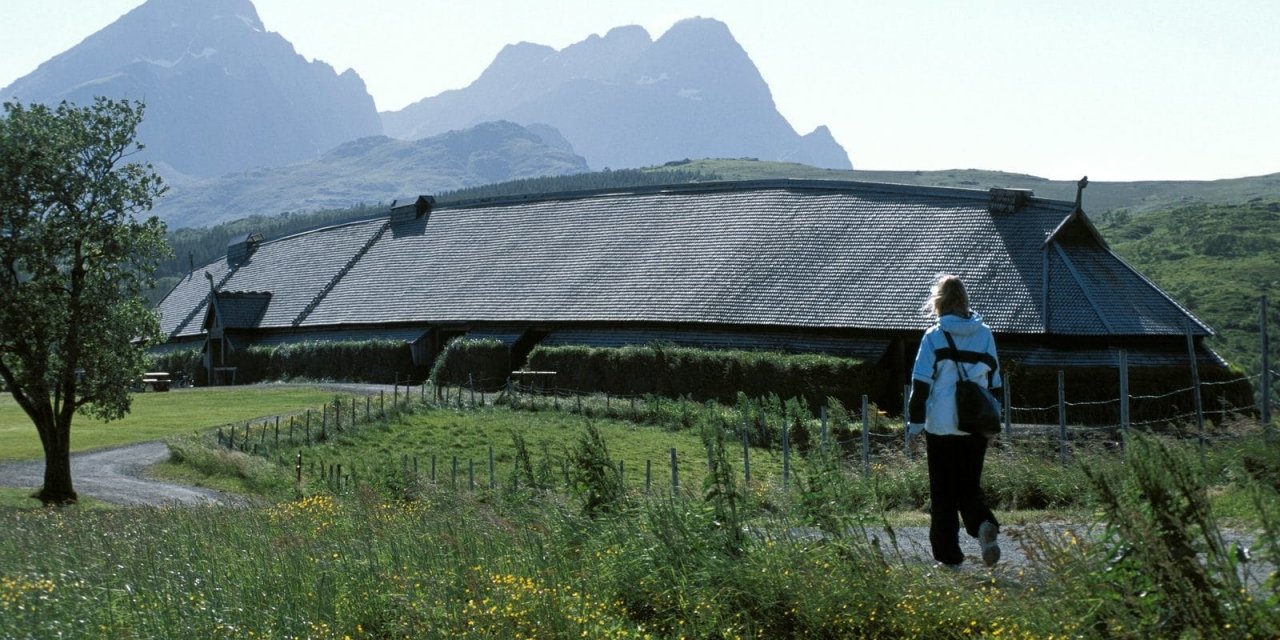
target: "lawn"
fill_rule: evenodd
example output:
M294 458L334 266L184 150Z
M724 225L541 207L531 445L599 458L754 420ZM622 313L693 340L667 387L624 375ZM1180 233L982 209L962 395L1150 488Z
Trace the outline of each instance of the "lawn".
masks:
M334 392L306 385L262 385L250 387L227 387L180 389L164 393L142 393L134 395L132 411L123 419L107 423L77 415L72 426L72 451L80 451L159 439L176 434L193 432L224 424L289 413L319 406L334 397ZM39 439L33 424L9 394L0 395L0 461L39 458L43 455Z

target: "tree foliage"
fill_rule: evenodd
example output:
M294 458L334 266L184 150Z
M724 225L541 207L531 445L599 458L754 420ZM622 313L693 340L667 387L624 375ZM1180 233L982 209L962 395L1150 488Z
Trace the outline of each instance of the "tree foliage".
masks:
M38 496L45 502L67 502L76 499L70 478L69 443L72 418L77 411L104 420L119 418L129 410L129 390L144 368L144 349L160 339L158 320L141 295L150 286L158 260L167 253L164 224L156 218L138 219L166 189L150 166L128 160L143 147L134 140L143 112L143 105L100 98L88 107L5 104L0 126L0 301L0 375L12 396L34 422L46 454L45 483Z

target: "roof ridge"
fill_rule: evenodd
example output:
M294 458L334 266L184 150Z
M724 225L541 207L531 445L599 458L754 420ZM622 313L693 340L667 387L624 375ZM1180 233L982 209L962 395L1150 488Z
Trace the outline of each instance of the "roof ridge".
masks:
M448 202L437 201L436 209L458 209L508 205L547 201L584 199L608 195L644 195L666 193L672 194L785 189L801 191L859 192L893 194L916 194L985 201L990 199L990 189L849 180L781 178L726 180L613 187L484 197ZM1074 209L1074 202L1031 196L1027 201L1042 205L1054 205Z
M325 286L317 293L303 310L291 321L291 326L298 327L314 310L337 285L342 279L372 248L391 226L389 217L376 232L370 236L355 254L339 269Z
M1114 333L1114 328L1103 309L1096 300L1091 289L1081 276L1079 272L1061 245L1057 240L1052 240L1052 245L1059 258L1071 277L1080 289L1090 307L1091 307L1108 333Z
M171 339L180 334L195 317L208 303L209 296L207 294L202 299L181 322L178 323L175 328L170 334L169 338ZM241 265L231 265L223 276L217 283L212 285L212 290L215 291L229 280L233 274L237 272L240 266ZM206 275L209 273L205 271Z

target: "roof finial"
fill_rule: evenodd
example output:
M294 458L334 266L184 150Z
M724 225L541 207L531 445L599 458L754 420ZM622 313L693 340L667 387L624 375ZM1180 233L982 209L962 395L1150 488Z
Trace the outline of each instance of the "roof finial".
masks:
M1075 199L1075 207L1077 210L1081 210L1082 198L1082 193L1088 184L1088 179L1086 175L1077 182L1077 189Z

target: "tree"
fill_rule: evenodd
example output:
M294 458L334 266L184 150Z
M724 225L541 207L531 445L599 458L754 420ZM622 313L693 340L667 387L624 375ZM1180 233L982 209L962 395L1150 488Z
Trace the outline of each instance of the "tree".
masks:
M134 140L145 107L141 104L99 98L89 107L4 104L4 117L0 121L0 378L34 424L42 442L46 464L43 486L35 496L46 504L75 502L70 465L70 434L73 415L77 413L105 420L121 418L130 408L130 389L144 369L146 348L160 339L158 319L141 295L151 285L156 265L167 253L164 224L155 217L138 219L167 188L148 164L129 161L143 147Z

